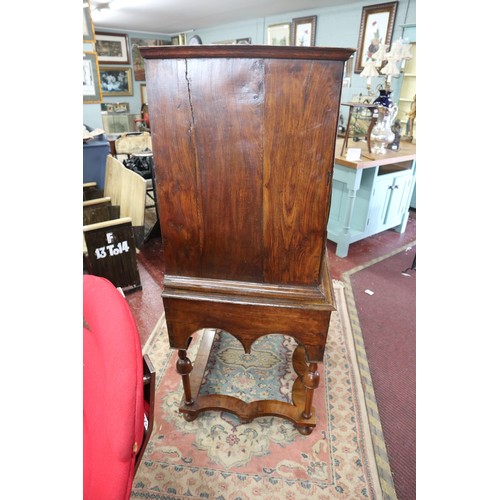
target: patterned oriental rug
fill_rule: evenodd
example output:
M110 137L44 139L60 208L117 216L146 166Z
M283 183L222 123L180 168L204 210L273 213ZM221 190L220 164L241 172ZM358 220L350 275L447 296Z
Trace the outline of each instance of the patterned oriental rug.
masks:
M317 412L317 425L310 436L301 435L292 423L279 417L259 417L248 423L242 423L229 412L209 411L202 413L192 422L186 421L178 410L182 395L182 383L175 369L177 353L169 348L168 335L164 318L160 320L143 351L149 354L157 375L155 423L152 435L135 478L131 497L161 500L196 498L227 500L264 498L269 499L371 499L394 498L392 488L379 478L376 454L386 453L382 443L373 444L365 399L364 386L367 380L361 376L358 361L359 351L352 333L342 281L333 281L337 308L332 314L324 362L319 365L321 381L314 394L313 404ZM238 341L224 331L215 336L200 392L230 394L244 400L277 399L288 401L296 375L292 368L291 359L296 342L288 336L270 335L260 339L253 345L251 354L245 354ZM202 336L202 331L195 333L189 349L189 358L196 364L195 354Z

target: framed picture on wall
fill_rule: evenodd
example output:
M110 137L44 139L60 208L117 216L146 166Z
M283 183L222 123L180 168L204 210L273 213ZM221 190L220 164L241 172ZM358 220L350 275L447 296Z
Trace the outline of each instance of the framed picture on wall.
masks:
M160 39L153 39L131 38L132 50L132 54L134 74L134 79L137 81L145 81L144 61L140 53L139 47L146 46L158 46L169 45L174 44ZM176 45L181 45L179 36L177 40L178 43L174 43Z
M251 36L247 38L235 39L233 39L214 42L213 43L213 44L218 45L240 44L251 44L252 42Z
M102 100L102 95L101 91L99 69L97 61L97 56L95 52L84 52L83 59L83 103L89 104L94 103L100 103Z
M129 50L128 45L128 36L125 34L115 34L95 32L95 46L99 62L107 64L130 64Z
M202 45L203 43L201 37L197 35L193 35L189 40L188 45Z
M378 49L381 42L390 46L393 31L398 2L387 3L372 5L363 7L356 56L355 73L361 73L365 62L371 58Z
M292 20L292 35L293 45L298 46L303 46L310 47L315 46L316 26L317 20L317 16L312 16L308 17L297 18Z
M100 79L102 91L102 95L110 97L113 96L133 96L132 75L131 67L101 66L100 69Z
M92 21L91 16L89 5L84 3L83 6L83 43L93 43L95 40L94 26Z
M278 24L269 25L267 29L267 45L275 45L290 46L290 37L291 23L280 23Z
M353 74L354 64L354 54L350 56L350 57L346 62L344 66L343 83L343 87L350 87L351 83L351 79Z
M148 104L146 84L140 84L141 101L141 105Z

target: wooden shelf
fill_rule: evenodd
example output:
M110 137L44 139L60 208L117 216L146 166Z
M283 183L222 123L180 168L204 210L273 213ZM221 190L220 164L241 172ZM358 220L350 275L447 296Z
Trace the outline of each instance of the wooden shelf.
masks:
M412 105L416 95L416 43L412 43L413 48L411 52L413 56L412 59L408 60L402 73L402 77L403 77L398 104L399 109L397 117L401 122L405 129L409 119L408 114L411 110ZM413 129L413 137L416 137L416 125L414 122Z

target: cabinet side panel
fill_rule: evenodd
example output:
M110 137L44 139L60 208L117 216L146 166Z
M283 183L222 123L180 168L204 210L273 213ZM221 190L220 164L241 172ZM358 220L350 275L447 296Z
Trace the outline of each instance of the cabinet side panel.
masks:
M195 145L192 139L193 125L188 85L186 78L186 65L185 60L149 60L145 61L154 160L155 164L157 203L163 244L166 274L196 276L200 273L201 257L203 216L200 209L199 194L199 178L197 170Z
M326 243L326 229L330 205L331 185L342 74L343 62L275 60L266 62L266 87L264 149L264 273L266 282L309 285L319 283L322 259Z
M263 90L263 61L253 59L188 59L186 74L189 82L195 146L200 179L200 196L203 221L202 276L208 278L232 279L262 282L262 154Z

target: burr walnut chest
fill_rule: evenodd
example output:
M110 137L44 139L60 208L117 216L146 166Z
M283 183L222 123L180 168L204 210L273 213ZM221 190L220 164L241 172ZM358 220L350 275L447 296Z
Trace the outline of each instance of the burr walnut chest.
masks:
M184 397L180 410L189 421L202 411L218 409L229 410L245 422L263 415L276 415L291 420L303 434L309 434L317 423L312 397L319 382L318 365L323 359L331 312L335 308L326 249L326 230L329 213L334 155L344 63L353 54L353 49L243 45L145 47L140 49L144 59L155 168L157 201L165 265L164 285L162 294L171 348L178 350L177 370L183 381ZM247 403L227 394L199 395L198 390L202 375L197 358L193 365L188 356L192 334L203 329L207 331L225 330L239 340L248 354L253 342L263 335L277 333L293 337L298 345L294 355L294 367L298 376L293 389L293 403L271 400ZM209 339L202 342L202 348L209 347Z

